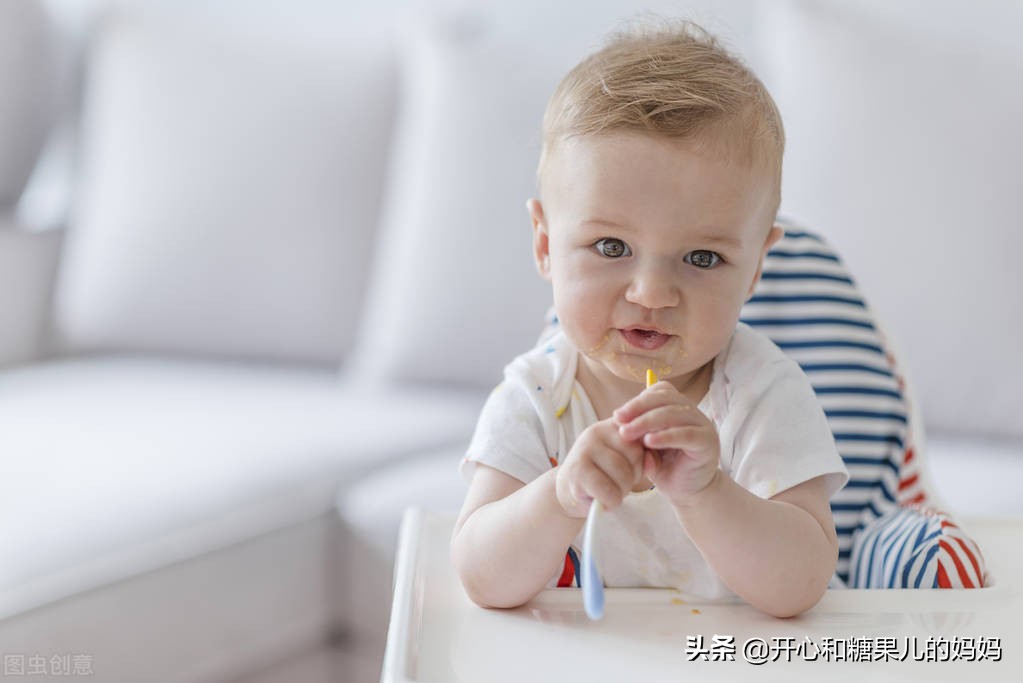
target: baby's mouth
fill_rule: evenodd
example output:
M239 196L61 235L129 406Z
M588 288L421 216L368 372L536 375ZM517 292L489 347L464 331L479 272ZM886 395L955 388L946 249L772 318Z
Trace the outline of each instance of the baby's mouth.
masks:
M622 335L629 344L635 347L646 350L655 350L667 343L671 335L654 330L635 328L631 329L620 330Z

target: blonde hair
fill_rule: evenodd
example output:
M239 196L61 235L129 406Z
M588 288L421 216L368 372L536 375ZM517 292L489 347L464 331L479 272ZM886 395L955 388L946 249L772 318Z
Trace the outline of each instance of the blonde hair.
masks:
M776 203L780 201L781 166L784 148L784 131L778 108L762 83L742 62L709 33L690 21L646 18L613 35L603 48L583 60L562 79L549 101L544 115L541 157L537 172L541 187L548 162L558 142L572 137L625 130L689 140L746 163L763 162L772 172L775 183Z

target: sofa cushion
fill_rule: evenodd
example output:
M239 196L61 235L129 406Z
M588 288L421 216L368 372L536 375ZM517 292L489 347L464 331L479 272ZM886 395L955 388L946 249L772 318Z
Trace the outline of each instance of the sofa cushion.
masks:
M458 464L464 455L465 443L455 446L419 454L415 457L362 478L338 495L337 510L346 534L347 560L344 570L348 578L344 603L349 609L342 615L344 631L353 634L359 651L377 657L383 655L390 609L394 555L403 513L409 506L455 514L460 509L467 487L458 470Z
M550 302L549 287L536 273L531 254L531 224L524 202L536 193L534 177L539 153L540 122L547 97L570 64L552 63L519 45L512 49L492 34L425 20L406 30L401 105L384 225L366 313L352 365L374 381L437 380L489 388L499 379L503 365L534 342L537 322Z
M36 1L0 2L0 91L3 95L3 104L0 108L0 209L10 209L16 204L31 174L55 116L56 102L56 66L54 58L53 32L44 4Z
M135 355L51 362L0 373L0 471L0 547L17 548L0 563L0 617L70 594L223 546L328 511L341 483L416 451L467 441L484 398L483 394L408 389L370 393L338 382L334 369L198 362Z
M277 359L337 361L351 344L374 237L393 114L396 77L389 37L356 27L312 40L285 32L271 36L195 19L167 18L124 10L112 13L98 29L90 52L83 113L81 181L57 294L56 329L64 346L77 350L120 350L177 351Z
M915 380L929 431L1019 439L1023 436L1023 396L1018 388L1023 362L1017 346L1023 333L1023 304L1016 255L1023 252L1023 232L1019 228L1023 197L1019 190L1019 154L1022 144L1023 90L1005 84L1023 82L1023 62L1018 44L1023 5L1012 3L947 3L937 12L925 1L864 0L855 2L778 2L764 16L763 30L777 38L767 43L774 67L769 84L783 114L788 134L783 210L821 231L844 257L905 354L905 366Z
M0 366L27 362L43 355L43 341L53 281L56 272L63 235L61 231L28 232L0 212L0 331Z

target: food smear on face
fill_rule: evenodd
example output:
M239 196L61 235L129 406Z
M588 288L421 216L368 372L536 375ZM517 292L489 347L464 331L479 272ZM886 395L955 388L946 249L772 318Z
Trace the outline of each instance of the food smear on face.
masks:
M602 349L607 345L610 339L610 335L608 332L601 341L601 342L587 351L586 352L587 355L594 355Z
M670 361L674 357L684 358L688 357L687 351L680 346L676 351L667 354L669 359L647 359L643 366L636 367L629 359L636 357L636 349L643 349L642 345L636 345L629 341L628 337L631 332L643 336L648 333L641 330L619 330L618 341L612 345L610 333L606 334L600 343L585 351L585 355L609 368L617 365L620 373L623 369L626 377L635 381L642 382L645 378L645 369L652 368L659 378L671 376L675 369ZM670 340L671 335L660 335ZM653 363L652 367L646 363Z

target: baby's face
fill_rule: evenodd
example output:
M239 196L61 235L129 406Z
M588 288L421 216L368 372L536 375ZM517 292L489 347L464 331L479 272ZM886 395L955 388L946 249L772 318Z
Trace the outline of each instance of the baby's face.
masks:
M734 329L741 308L755 285L764 253L782 231L773 228L772 190L769 173L694 152L692 144L636 133L620 132L564 140L552 155L544 183L544 202L532 204L536 257L541 273L551 280L556 308L565 333L583 354L585 363L599 380L642 382L647 368L679 384L722 351Z

